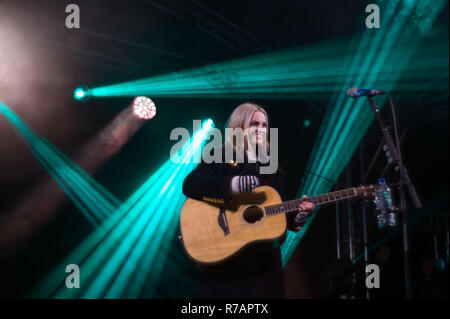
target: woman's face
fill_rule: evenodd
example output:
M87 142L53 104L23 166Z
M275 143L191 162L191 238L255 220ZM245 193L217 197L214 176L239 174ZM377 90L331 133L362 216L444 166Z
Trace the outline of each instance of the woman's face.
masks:
M249 138L252 145L262 145L266 142L267 126L268 126L267 121L265 114L259 111L256 111L253 115L250 123L249 132Z

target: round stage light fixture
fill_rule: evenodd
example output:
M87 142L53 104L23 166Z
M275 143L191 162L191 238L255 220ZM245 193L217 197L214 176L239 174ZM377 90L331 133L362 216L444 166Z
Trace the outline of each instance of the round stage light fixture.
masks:
M138 117L147 120L152 119L156 114L156 108L155 104L150 98L143 96L138 96L140 97L136 97L133 101L133 114Z
M79 101L85 102L86 101L90 98L90 91L88 87L84 86L79 86L81 87L77 87L74 92L74 98Z

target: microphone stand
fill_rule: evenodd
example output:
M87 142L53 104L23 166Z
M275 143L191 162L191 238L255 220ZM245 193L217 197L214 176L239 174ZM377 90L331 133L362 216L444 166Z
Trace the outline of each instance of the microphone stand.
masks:
M400 202L402 214L403 245L404 259L404 268L405 282L406 298L408 299L412 298L410 280L409 249L408 226L408 214L404 186L406 185L410 196L416 209L422 208L422 204L410 179L407 171L403 163L400 150L394 143L388 128L382 120L380 112L371 96L367 96L372 109L378 121L383 134L383 139L392 157L393 161L397 166L400 173Z

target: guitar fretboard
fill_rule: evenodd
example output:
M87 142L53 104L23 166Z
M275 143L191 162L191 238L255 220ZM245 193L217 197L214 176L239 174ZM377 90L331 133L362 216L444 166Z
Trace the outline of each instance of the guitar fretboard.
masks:
M298 210L299 205L304 201L309 201L316 205L326 204L358 196L355 188L350 188L342 190L324 194L310 197L305 199L299 199L288 201L273 205L265 206L265 211L268 216L278 214L285 213Z

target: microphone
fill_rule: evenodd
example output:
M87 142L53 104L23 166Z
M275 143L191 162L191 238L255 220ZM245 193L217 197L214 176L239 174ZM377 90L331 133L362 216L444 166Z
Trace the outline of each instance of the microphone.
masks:
M347 95L353 98L355 98L363 96L373 97L373 96L386 94L386 92L381 90L371 89L362 89L354 87L351 88L347 90Z

